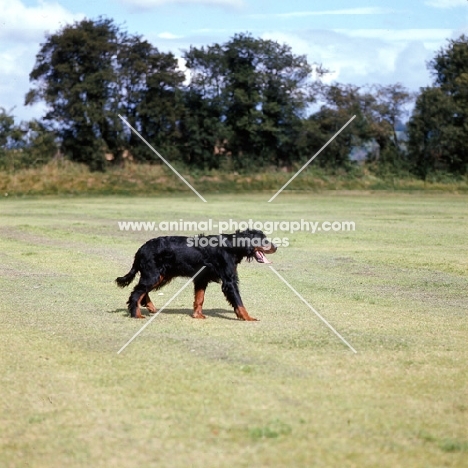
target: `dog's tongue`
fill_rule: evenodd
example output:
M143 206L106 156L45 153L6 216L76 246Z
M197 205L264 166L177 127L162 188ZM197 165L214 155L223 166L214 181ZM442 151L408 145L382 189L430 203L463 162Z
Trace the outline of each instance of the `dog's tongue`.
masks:
M255 251L255 253L256 261L260 263L264 263L269 264L271 263L266 257L263 252L259 251Z

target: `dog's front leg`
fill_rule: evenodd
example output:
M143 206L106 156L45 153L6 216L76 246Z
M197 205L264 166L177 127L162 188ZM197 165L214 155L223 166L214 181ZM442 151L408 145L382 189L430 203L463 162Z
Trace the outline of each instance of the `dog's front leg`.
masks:
M197 287L195 287L195 294L193 308L194 306L194 311L192 317L195 318L200 319L204 319L207 317L202 313L204 300L205 293L205 289L203 288L197 289Z
M207 318L203 313L203 308L205 293L208 283L205 278L196 278L194 282L194 296L193 311L192 318L203 319Z
M234 308L234 310L238 319L246 321L258 321L249 315L247 311L243 305L239 290L236 282L231 280L223 281L222 290L227 300Z
M254 318L249 315L247 311L243 305L241 305L236 307L235 306L234 310L239 320L250 321L258 321L258 319Z

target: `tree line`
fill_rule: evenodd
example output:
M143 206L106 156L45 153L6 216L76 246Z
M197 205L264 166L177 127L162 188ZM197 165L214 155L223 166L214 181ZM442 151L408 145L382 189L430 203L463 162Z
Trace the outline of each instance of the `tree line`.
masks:
M58 152L71 160L87 164L92 170L101 170L129 159L138 162L159 163L159 157L121 120L120 115L163 155L173 162L199 169L252 170L263 168L292 168L305 162L317 151L355 114L353 122L328 145L316 162L324 167L347 170L353 167L352 151L359 148L365 152L365 163L373 170L396 174L409 172L423 178L436 171L466 174L468 166L468 38L463 35L439 51L428 65L434 77L433 85L414 95L400 84L361 87L342 83L325 84L322 79L329 71L320 65L309 64L305 56L294 54L289 46L270 40L258 39L247 33L237 34L225 43L190 48L182 53L186 71L181 70L174 54L162 52L140 36L130 34L116 25L110 18L75 22L47 37L36 57L36 62L30 74L31 88L25 98L26 104L45 103L46 112L42 119L16 125L10 112L0 109L0 166L44 163Z

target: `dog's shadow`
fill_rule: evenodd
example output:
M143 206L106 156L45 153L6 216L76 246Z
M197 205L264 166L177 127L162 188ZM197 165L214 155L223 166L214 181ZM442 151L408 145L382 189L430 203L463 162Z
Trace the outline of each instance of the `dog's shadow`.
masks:
M233 311L225 309L204 309L203 314L208 318L220 318L226 320L238 320L235 315ZM192 309L164 309L160 314L175 315L187 315L190 319L193 312ZM128 309L124 308L118 308L113 310L109 310L108 313L113 314L117 314L121 315L125 317L130 317ZM146 308L142 307L141 310L142 315L150 319L154 314L150 314Z

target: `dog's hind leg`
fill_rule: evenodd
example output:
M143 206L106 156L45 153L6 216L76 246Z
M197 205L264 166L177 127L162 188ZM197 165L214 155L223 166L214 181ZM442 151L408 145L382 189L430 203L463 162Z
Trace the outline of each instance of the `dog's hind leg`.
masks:
M141 306L145 307L152 313L156 313L156 309L149 296L150 291L160 286L163 282L163 277L159 274L155 276L158 280L148 280L148 278L140 278L139 282L134 289L129 298L128 303L129 311L132 318L146 318L141 313Z
M142 306L146 307L151 314L155 314L157 311L156 307L151 300L149 296L149 292L144 297L142 301ZM158 281L152 286L151 290L156 290L165 285L170 280L166 279L161 275L160 274Z
M143 298L141 302L141 306L146 307L151 314L153 314L157 312L157 310L155 306L151 300L148 293L146 293Z
M134 289L131 294L128 301L128 306L130 314L132 318L138 318L142 319L146 317L141 314L141 303L147 293L146 288L142 287L139 283Z

